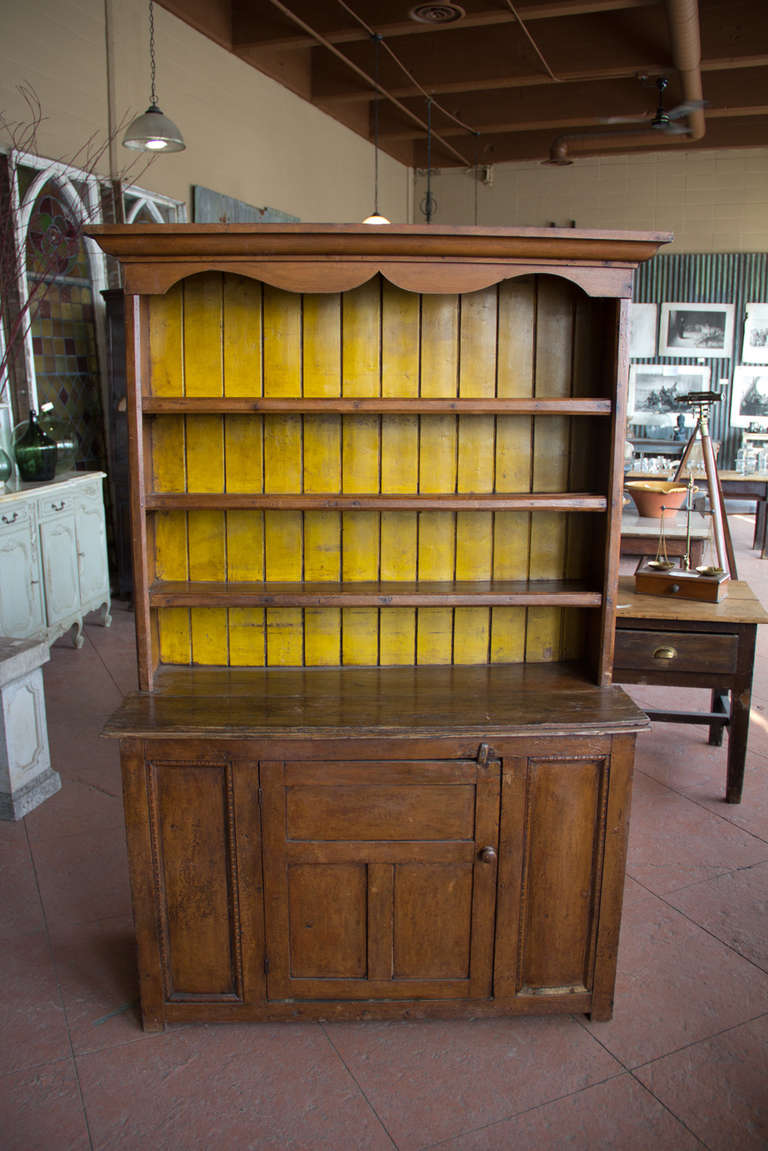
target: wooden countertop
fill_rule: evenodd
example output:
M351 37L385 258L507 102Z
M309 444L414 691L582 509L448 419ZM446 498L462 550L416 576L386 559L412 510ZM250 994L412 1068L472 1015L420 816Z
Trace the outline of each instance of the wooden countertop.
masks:
M617 618L658 619L673 621L709 621L719 623L768 623L768 613L745 581L729 581L727 596L717 604L681 598L640 594L635 591L634 576L620 576L617 597Z
M316 669L205 669L165 667L158 674L156 692L130 694L106 725L103 734L114 737L317 739L354 736L443 737L471 735L481 741L519 734L534 736L640 731L647 726L647 718L620 688L595 686L578 667L559 664L500 665Z

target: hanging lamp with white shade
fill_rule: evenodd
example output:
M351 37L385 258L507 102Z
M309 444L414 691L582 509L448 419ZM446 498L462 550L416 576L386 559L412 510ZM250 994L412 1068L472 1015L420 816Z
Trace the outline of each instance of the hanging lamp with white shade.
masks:
M151 100L149 108L130 124L122 141L124 146L137 150L155 152L174 152L184 150L186 146L181 133L175 123L162 112L157 103L156 84L156 66L154 32L154 0L149 0L149 31L151 82Z
M390 224L390 220L379 212L378 197L379 171L379 98L378 94L379 74L379 48L381 40L381 34L375 33L372 36L375 48L375 71L376 93L374 100L374 203L373 212L362 221L363 224L377 226Z

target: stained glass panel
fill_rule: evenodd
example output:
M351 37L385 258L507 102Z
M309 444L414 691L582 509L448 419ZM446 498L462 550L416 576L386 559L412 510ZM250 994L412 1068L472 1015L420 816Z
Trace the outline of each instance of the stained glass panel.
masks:
M85 470L105 467L105 449L94 318L93 292L90 280L88 259L79 231L52 184L48 184L40 194L31 218L27 242L28 276L31 292L39 285L42 299L32 325L32 334L39 407L48 402L53 403L55 416L72 424L78 446L75 466Z

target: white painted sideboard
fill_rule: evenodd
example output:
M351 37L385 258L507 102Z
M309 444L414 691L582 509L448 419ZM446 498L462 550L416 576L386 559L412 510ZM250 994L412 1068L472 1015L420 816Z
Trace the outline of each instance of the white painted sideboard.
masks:
M82 647L83 618L88 613L101 608L104 627L110 625L110 590L102 484L104 472L71 473L48 483L25 485L21 490L0 495L0 635L12 638L39 638L51 643L72 628L74 646Z

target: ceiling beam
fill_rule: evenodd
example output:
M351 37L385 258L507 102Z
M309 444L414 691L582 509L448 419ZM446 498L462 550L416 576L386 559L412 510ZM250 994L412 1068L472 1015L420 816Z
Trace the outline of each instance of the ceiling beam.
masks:
M466 14L464 18L451 24L439 25L410 20L375 25L375 32L388 39L425 35L445 35L454 30L465 31L470 28L484 28L518 23L510 9L496 9ZM661 0L552 0L552 2L534 3L524 7L518 4L518 11L523 22L617 12L632 9L659 6ZM255 47L284 49L308 47L314 43L311 37L300 35L266 33L257 13L253 13L253 20L242 22L236 32L238 47L248 43ZM353 23L351 27L329 29L317 28L329 42L338 45L365 42L369 37L364 27Z

